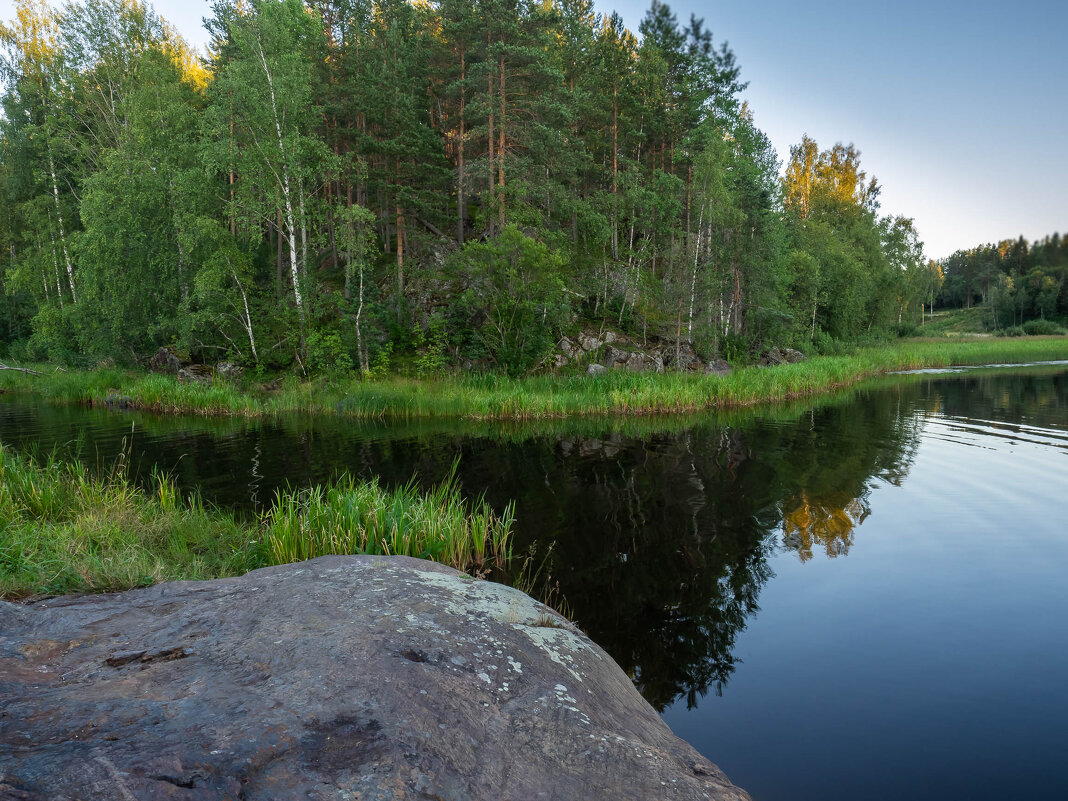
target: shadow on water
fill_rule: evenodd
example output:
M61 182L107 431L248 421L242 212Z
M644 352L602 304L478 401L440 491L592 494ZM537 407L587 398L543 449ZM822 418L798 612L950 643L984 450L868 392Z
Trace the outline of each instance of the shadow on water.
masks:
M873 485L902 483L914 458L924 421L931 417L981 419L1022 437L1025 427L1047 428L1065 420L1065 371L1036 368L1005 378L1005 373L977 371L954 377L915 375L884 379L814 402L691 417L569 420L517 425L438 421L380 425L325 418L286 417L257 421L171 417L47 405L10 395L0 398L0 441L12 448L60 449L100 468L109 466L126 443L135 473L146 477L155 465L169 471L182 488L198 488L207 500L250 514L269 502L278 488L322 483L344 472L402 485L414 475L427 487L442 479L459 455L461 484L469 495L483 494L497 510L515 500L518 550L553 554L542 576L556 583L580 625L629 673L645 697L660 711L682 697L692 707L709 689L720 693L736 668L735 639L758 608L760 591L773 576L768 559L784 550L802 559L847 556L869 511L868 498Z

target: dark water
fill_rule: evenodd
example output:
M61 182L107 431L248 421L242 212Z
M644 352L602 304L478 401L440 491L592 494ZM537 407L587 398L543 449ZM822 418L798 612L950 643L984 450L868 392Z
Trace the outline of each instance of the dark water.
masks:
M656 420L570 421L531 427L448 423L388 426L290 418L275 422L207 421L50 406L0 395L0 442L16 448L57 446L107 468L124 446L142 475L158 464L212 501L251 512L279 487L324 482L342 470L401 484L416 474L425 485L443 478L458 454L463 487L500 508L515 499L520 547L551 553L548 569L583 628L615 658L674 729L759 799L1063 799L1068 791L1063 765L1068 737L1068 372L1063 367L900 377L810 405L778 407L739 415Z

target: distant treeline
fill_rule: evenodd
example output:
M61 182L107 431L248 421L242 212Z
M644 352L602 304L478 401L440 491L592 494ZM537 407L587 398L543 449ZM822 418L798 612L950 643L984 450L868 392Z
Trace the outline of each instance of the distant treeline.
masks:
M72 363L137 362L165 344L203 362L228 358L265 368L368 372L405 365L431 371L461 364L522 374L544 365L559 335L584 323L692 342L700 352L744 359L770 342L826 349L836 342L910 326L939 289L940 272L925 258L910 219L879 217L878 185L864 173L853 145L822 149L807 137L792 150L783 180L777 155L739 95L744 88L733 53L694 18L681 27L668 7L655 0L634 36L616 14L597 15L590 0L315 0L218 0L208 23L213 38L208 60L198 59L167 24L137 0L102 0L55 10L39 0L18 0L16 18L3 26L4 112L0 122L0 271L0 348L15 357Z
M945 278L938 300L942 305L966 308L982 304L989 310L991 326L997 329L1020 325L1027 320L1068 318L1068 240L1055 233L1030 244L1022 237L959 251L940 262Z

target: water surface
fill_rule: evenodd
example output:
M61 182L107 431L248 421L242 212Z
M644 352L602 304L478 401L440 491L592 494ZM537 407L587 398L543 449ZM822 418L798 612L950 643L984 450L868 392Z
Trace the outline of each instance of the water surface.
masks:
M618 661L671 726L759 799L1063 798L1064 781L1055 771L1068 747L1068 530L1064 514L1068 483L1068 370L1061 366L895 377L831 399L727 415L612 421L571 420L536 426L432 422L391 426L291 417L268 421L204 420L44 405L12 395L0 396L0 441L14 448L62 449L107 469L124 448L140 476L157 464L210 500L252 514L282 486L308 486L346 471L402 484L414 475L426 486L442 478L459 455L459 476L468 495L484 494L496 508L516 501L519 549L552 555L542 576L559 588L581 626Z

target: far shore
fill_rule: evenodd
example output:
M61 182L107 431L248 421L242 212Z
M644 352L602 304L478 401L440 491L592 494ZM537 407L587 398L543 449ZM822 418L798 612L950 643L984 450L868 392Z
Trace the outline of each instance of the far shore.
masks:
M693 373L635 373L616 369L602 375L550 374L521 378L482 374L411 377L395 375L366 380L351 374L305 378L289 375L270 381L247 376L237 381L218 379L205 383L179 381L176 377L112 368L61 370L49 365L18 365L38 371L36 375L11 369L0 370L0 391L30 393L53 402L138 409L160 413L256 417L287 413L319 414L364 419L399 420L430 418L515 421L602 415L680 414L747 406L813 396L847 387L868 378L897 371L955 366L1022 363L1068 359L1068 336L1051 336L1004 339L913 339L857 349L848 355L814 356L803 362L772 367L744 366L723 377Z

